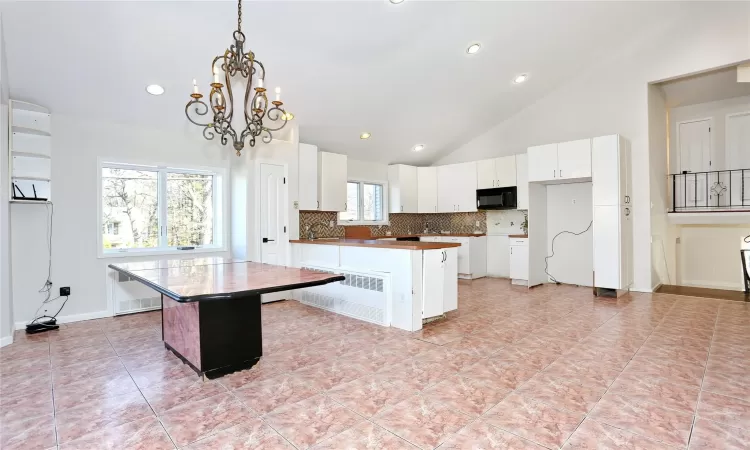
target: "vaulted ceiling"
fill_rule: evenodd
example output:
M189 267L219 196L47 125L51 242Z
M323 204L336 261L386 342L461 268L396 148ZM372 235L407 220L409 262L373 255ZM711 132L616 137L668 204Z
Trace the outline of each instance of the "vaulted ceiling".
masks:
M243 26L249 47L266 66L268 86L282 86L286 107L295 114L302 140L354 158L384 162L428 163L546 95L600 57L631 41L635 34L673 14L681 3L633 2L463 2L407 0L400 4L378 0L337 2L297 1L245 2ZM189 128L183 111L195 77L205 91L210 79L210 59L228 47L236 22L236 3L230 1L182 2L55 2L7 2L0 4L8 58L11 97L42 104L55 113L160 127ZM149 96L144 89L150 83L161 84L167 91L160 97ZM474 41L483 44L478 54L468 55L465 48ZM528 81L517 86L512 80L520 73L529 73ZM427 146L421 153L410 151L418 142ZM372 133L371 140L358 139L363 130ZM196 139L203 139L195 128Z

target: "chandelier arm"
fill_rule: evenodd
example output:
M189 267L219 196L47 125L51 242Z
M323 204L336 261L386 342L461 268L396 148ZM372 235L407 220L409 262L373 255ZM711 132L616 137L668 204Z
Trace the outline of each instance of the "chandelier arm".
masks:
M271 133L269 129L264 127L261 134L262 134L261 138L262 142L266 143L267 144L271 142L273 138Z
M185 111L186 116L190 122L196 125L201 126L206 126L210 125L210 122L205 123L201 123L194 120L190 115L191 108L194 104L196 106L192 111L196 114L202 116L207 115L209 108L207 104L203 101L199 99L194 98L186 104Z
M282 119L283 123L277 128L273 128L265 126L263 128L269 131L278 131L285 127L288 121L286 111L278 106L275 106L267 111L267 116L270 120L275 121Z

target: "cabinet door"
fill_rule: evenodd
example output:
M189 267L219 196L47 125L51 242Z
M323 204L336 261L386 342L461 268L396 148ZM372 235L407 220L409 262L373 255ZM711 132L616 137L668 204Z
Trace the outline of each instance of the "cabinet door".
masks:
M319 208L318 199L318 165L317 146L300 143L299 146L299 210L316 210Z
M619 204L620 194L620 160L618 148L618 137L614 135L594 138L592 142L592 197L594 206L598 206L615 205Z
M495 159L495 166L496 178L495 187L509 187L517 185L517 173L516 164L517 166L516 155L504 157Z
M620 245L620 289L628 289L632 284L633 270L632 247L633 210L632 204L620 205L620 233L619 237Z
M437 171L437 167L417 167L417 209L419 213L434 213L438 212Z
M632 174L630 144L630 142L618 135L620 164L620 171L619 175L620 179L620 204L632 205Z
M495 188L497 181L495 159L479 160L476 165L477 173L477 189L484 189Z
M445 213L449 213L456 212L457 200L456 202L457 183L459 183L459 172L458 165L437 166L437 187L438 195L437 202L438 212Z
M389 189L390 193L389 200L389 208L391 213L417 213L417 168L413 166L403 165L393 165L389 167Z
M443 304L443 312L446 312L454 310L458 308L457 257L457 252L455 248L447 248L443 250L445 252L444 273Z
M347 156L343 155L325 152L319 152L319 184L320 188L319 193L320 210L327 211L345 211L347 199Z
M509 240L508 236L487 236L487 276L508 278L510 273L509 246Z
M461 243L459 238L450 238L450 242L462 244L457 249L458 259L457 269L458 273L462 275L471 275L471 263L470 246Z
M510 246L510 279L528 280L528 246Z
M458 184L454 187L457 192L457 198L456 202L457 206L456 212L477 212L476 200L477 180L477 162L470 162L457 165L459 166L458 173L459 173Z
M573 141L558 144L558 178L567 179L586 178L591 177L591 139L585 139L581 140Z
M541 146L529 147L527 152L528 156L528 182L534 182L554 180L558 179L558 159L557 144L550 144Z
M620 236L620 206L615 205L593 206L593 263L595 282L596 287L615 289L620 289L621 282L620 278L621 272L620 262L622 258Z
M516 156L517 187L517 209L522 210L528 210L529 198L528 173L528 158L527 154L520 154Z
M422 317L425 318L435 317L443 314L443 291L445 283L444 278L444 265L445 255L444 250L427 250L423 251L423 274L422 299L423 297Z

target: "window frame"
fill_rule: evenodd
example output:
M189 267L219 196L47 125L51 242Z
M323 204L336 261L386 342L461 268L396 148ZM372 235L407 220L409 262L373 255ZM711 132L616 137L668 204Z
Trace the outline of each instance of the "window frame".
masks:
M351 179L346 181L349 183L359 183L358 197L357 220L342 220L340 212L337 215L337 224L341 226L353 225L364 226L385 226L390 225L389 218L389 207L388 203L389 199L388 183L385 181L361 179ZM364 204L363 200L364 194L364 184L377 185L381 185L383 194L382 205L382 215L383 219L379 221L373 221L363 220L364 212Z
M229 212L228 195L228 184L227 170L223 168L188 165L175 166L170 164L163 164L104 159L99 159L97 177L97 210L98 232L97 241L99 258L106 258L136 256L169 255L213 252L227 252L228 221L225 216ZM106 168L110 168L126 170L139 170L157 172L157 201L159 236L159 246L151 248L129 248L105 249L103 239L103 184L102 171ZM213 207L214 213L213 236L213 244L198 246L191 250L178 250L176 246L168 246L167 225L167 192L166 185L168 173L200 174L213 176Z

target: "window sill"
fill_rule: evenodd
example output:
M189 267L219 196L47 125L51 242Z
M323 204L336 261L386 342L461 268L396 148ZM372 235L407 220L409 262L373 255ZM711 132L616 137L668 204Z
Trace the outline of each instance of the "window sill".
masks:
M186 255L208 253L219 253L229 251L224 247L214 246L216 247L202 247L191 250L177 250L176 248L162 249L130 249L123 251L100 251L98 258L102 259L111 258L136 257L161 256L166 255Z

